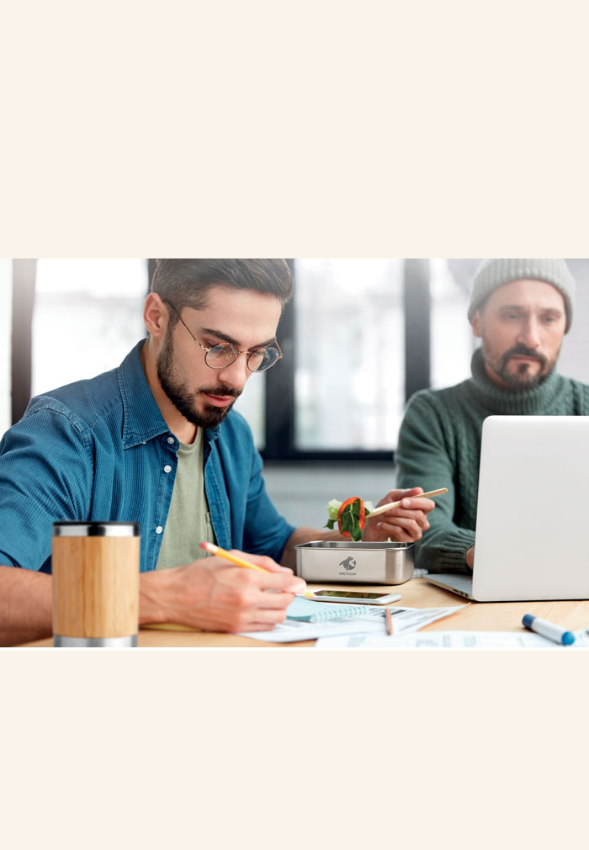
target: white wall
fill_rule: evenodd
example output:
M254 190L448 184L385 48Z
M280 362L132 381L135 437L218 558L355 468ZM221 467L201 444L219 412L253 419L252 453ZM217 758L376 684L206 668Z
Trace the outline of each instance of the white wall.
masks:
M12 261L8 259L0 259L0 436L4 433L11 424L11 371L10 360L11 338L12 302Z
M278 510L295 526L305 526L318 529L322 528L328 520L326 504L334 498L341 501L353 495L376 503L390 490L395 488L395 472L392 461L380 464L370 463L361 464L325 463L267 464L264 473L267 491Z

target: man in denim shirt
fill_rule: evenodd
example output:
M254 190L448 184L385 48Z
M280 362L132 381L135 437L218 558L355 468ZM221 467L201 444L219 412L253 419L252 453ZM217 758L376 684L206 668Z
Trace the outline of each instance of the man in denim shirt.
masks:
M282 308L292 294L292 277L284 260L160 260L143 313L149 337L135 347L118 369L32 399L23 419L6 434L0 444L0 643L20 643L51 635L51 523L62 520L135 521L141 525L140 623L173 622L212 631L264 631L283 621L294 594L305 590L304 582L292 574L296 544L313 539L342 539L338 533L292 527L276 510L265 491L261 461L245 419L232 408L252 373L270 368L281 358L276 332ZM364 540L415 540L428 526L429 500L409 501L367 525ZM246 550L248 558L269 572L242 570L217 557L205 557L198 544L204 539L228 549ZM380 503L391 502L423 491L391 491Z

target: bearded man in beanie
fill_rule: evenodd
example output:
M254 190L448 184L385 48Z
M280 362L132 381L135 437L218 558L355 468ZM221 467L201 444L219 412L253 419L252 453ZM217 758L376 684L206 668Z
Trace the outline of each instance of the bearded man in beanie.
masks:
M482 426L485 418L491 415L589 415L589 386L557 374L556 365L564 336L571 328L575 296L575 281L563 259L494 259L483 261L474 278L468 315L474 334L483 342L472 358L472 377L456 386L436 391L426 390L416 393L410 401L400 431L397 455L399 487L410 487L415 480L427 490L447 485L449 491L430 518L430 530L417 545L416 566L436 572L467 572L473 566Z

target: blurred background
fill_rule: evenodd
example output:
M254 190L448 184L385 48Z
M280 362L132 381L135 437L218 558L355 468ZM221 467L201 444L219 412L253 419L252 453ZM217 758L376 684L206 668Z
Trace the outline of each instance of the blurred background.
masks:
M295 297L283 313L278 338L285 357L275 369L251 378L236 406L249 421L265 461L266 486L280 511L295 525L323 526L327 501L355 495L376 501L395 485L394 452L406 401L420 388L449 386L468 377L475 343L466 315L471 279L480 259L288 259L295 278ZM145 332L141 313L156 261L149 259L0 259L0 434L21 417L31 396L116 367ZM561 372L589 383L589 259L569 259L569 264L579 286L573 330L565 339L560 365Z

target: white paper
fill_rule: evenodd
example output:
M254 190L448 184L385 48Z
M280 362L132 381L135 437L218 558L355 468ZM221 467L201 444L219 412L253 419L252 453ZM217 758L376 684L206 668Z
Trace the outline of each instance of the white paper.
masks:
M366 612L356 617L344 618L313 623L288 619L283 623L277 625L270 631L259 632L241 633L242 636L275 643L283 643L310 640L329 635L348 635L374 631L379 632L386 628L386 620L384 609L373 606L366 606ZM398 609L404 611L413 609Z
M468 649L472 648L493 649L547 648L569 651L579 648L589 648L589 634L585 629L575 633L575 644L565 647L532 632L523 630L519 632L434 631L418 634L395 636L368 634L346 636L324 637L317 642L316 648L323 649L352 648L421 649Z
M393 627L393 635L406 635L415 632L436 621L452 615L466 606L464 605L450 607L419 609L405 609L407 612L392 619Z
M277 625L272 631L242 633L242 636L264 641L279 643L310 640L329 637L366 634L387 635L386 609L374 606L366 606L366 612L354 617L311 623L286 619L284 623ZM455 613L465 607L465 605L442 608L418 609L394 606L390 608L392 619L394 634L401 635L416 631L437 620Z

